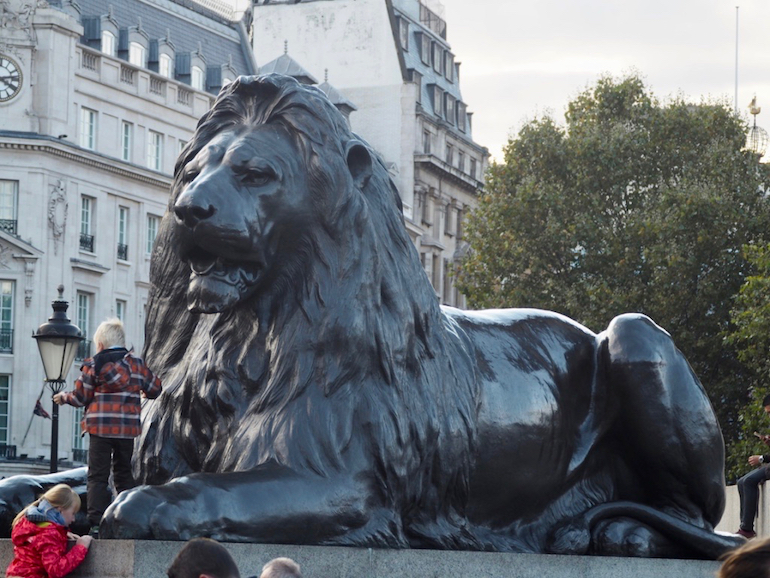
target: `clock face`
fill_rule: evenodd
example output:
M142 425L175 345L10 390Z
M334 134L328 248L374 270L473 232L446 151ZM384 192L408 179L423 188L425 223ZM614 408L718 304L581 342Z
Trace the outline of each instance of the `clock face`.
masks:
M0 54L0 102L8 101L18 94L22 85L22 73L18 64L10 58L4 55Z

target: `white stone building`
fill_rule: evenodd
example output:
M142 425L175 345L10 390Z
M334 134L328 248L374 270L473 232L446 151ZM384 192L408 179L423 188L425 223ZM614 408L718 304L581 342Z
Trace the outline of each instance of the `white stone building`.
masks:
M0 3L0 457L6 445L15 446L19 455L50 457L50 421L32 415L43 381L43 368L31 333L50 316L57 285L64 284L70 318L90 337L101 320L114 315L126 322L129 344L140 352L144 342L144 310L149 288L149 256L160 219L165 212L174 161L223 83L241 74L253 74L256 70L243 22L234 22L212 10L222 7L216 0L206 0L208 10L189 0L80 0L76 1L6 0ZM66 405L60 412L59 458L82 458L85 442L79 435L77 411ZM51 412L50 390L41 397L44 408ZM69 388L77 374L77 361L70 374ZM81 357L87 354L91 342L85 342Z
M468 247L462 240L462 219L475 204L488 160L488 151L473 140L471 117L460 91L460 67L447 40L447 24L440 15L441 6L435 2L429 7L424 0L257 0L252 11L252 42L257 63L262 66L280 58L284 51L316 78L325 78L358 108L350 114L351 127L377 150L389 166L401 193L407 225L420 254L425 269L442 303L464 307L466 299L454 288L453 266Z

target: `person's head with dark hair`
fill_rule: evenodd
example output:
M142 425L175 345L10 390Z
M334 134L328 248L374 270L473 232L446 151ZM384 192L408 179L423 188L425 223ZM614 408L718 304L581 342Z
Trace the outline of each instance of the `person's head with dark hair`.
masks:
M300 568L300 566L290 558L280 557L270 561L263 567L262 572L259 578L302 578Z
M717 574L717 578L770 578L770 538L760 540L752 540L742 546L723 555L721 559L723 563Z
M188 541L178 553L167 571L168 578L240 578L240 573L233 559L227 549L217 541L207 538L195 538Z
M770 394L769 394L765 396L762 401L762 407L765 408L769 406L770 406Z

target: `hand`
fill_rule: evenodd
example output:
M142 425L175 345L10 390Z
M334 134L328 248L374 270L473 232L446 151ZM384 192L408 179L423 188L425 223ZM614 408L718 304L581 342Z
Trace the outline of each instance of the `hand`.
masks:
M58 393L54 394L52 399L56 404L61 405L65 404L65 395L62 391Z
M77 540L80 536L72 532L68 532L67 534L67 538L70 540Z
M750 465L755 467L760 465L760 460L759 460L761 456L757 455L753 455L748 458L748 462Z
M77 538L76 543L76 545L80 545L84 546L88 549L93 541L93 537L89 535L85 535Z

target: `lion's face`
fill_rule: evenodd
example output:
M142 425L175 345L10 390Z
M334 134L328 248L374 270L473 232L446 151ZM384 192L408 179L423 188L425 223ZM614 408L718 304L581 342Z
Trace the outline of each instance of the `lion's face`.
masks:
M285 245L298 241L297 237L313 218L307 196L306 171L299 161L300 156L287 131L281 125L261 125L230 130L217 135L191 160L182 168L181 191L173 207L177 227L178 255L190 265L190 275L187 293L188 309L197 313L221 312L248 298L273 277L280 260L280 253L289 250Z

